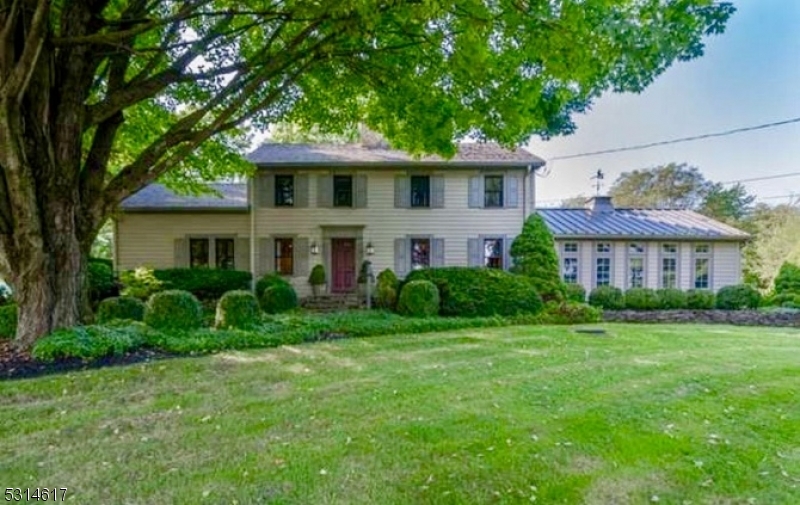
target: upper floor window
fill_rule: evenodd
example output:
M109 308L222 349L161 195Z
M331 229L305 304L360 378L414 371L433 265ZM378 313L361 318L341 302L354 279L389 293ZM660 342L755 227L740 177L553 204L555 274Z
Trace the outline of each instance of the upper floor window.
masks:
M578 251L578 244L576 243L565 243L563 247L564 249L564 253L577 253Z
M294 194L295 190L294 177L293 175L275 175L275 206L294 206Z
M415 270L423 268L430 267L431 263L431 243L430 239L413 238L410 240L411 248L411 266L412 270Z
M596 252L601 254L610 253L611 251L611 244L609 243L597 243L596 246Z
M341 176L340 174L333 177L333 207L353 207L353 177L348 175Z
M488 208L499 207L504 207L503 181L503 175L486 175L484 182L484 207Z
M503 269L504 268L503 261L503 239L498 238L484 239L484 265L487 267L492 268Z
M282 275L292 276L294 272L294 258L293 239L289 238L275 238L275 244L274 271Z
M410 179L411 197L410 202L411 207L430 207L431 198L430 177L428 176L411 176Z

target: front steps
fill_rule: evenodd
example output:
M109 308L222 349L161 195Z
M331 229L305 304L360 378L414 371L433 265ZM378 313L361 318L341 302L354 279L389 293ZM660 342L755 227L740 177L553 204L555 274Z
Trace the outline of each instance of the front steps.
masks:
M300 306L307 310L317 312L334 312L362 308L365 304L363 297L359 297L356 293L346 293L344 294L327 294L307 297L300 300Z

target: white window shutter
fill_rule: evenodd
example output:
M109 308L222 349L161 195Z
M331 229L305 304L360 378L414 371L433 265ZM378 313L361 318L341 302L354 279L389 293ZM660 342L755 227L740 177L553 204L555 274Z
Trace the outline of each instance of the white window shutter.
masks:
M294 256L293 260L294 264L294 276L308 276L309 272L310 255L309 238L295 238L293 246Z
M395 208L410 208L410 177L400 175L395 177Z
M431 208L445 208L445 180L444 176L430 176L431 198Z
M482 240L478 238L469 238L468 241L468 266L473 267L480 267L484 266L484 253L482 245Z
M519 206L520 178L515 174L507 174L504 178L504 206L507 208L518 208Z
M484 180L483 176L475 176L469 178L468 199L468 208L483 208L484 204Z
M299 175L295 175L294 180L294 207L301 208L307 208L309 205L309 195L310 189L309 176L306 174L301 174Z
M408 274L409 266L409 260L410 248L408 240L404 238L398 238L394 240L394 270L398 278L403 279Z
M174 240L174 255L173 264L174 268L187 268L189 265L189 246L188 241L184 238L179 238Z
M358 175L353 177L354 193L354 208L366 208L368 204L368 181L366 175Z
M441 238L433 238L431 241L431 267L445 267L445 239Z
M333 177L329 174L319 174L317 177L317 206L321 208L329 208L333 207Z
M235 249L235 266L236 270L245 271L250 271L250 242L249 238L237 238L234 245Z
M274 207L275 201L275 175L262 172L260 172L255 176L256 190L256 202L258 207Z

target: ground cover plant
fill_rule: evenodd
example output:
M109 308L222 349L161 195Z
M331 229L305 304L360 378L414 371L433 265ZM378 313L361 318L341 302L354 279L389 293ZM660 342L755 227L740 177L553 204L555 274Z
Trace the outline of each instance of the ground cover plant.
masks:
M157 362L0 383L0 472L6 485L19 486L56 482L68 488L76 503L433 503L740 504L795 504L800 470L797 393L800 334L797 330L695 326L604 325L608 336L577 335L565 327L525 327L469 330L422 335L400 334L379 339L351 339Z

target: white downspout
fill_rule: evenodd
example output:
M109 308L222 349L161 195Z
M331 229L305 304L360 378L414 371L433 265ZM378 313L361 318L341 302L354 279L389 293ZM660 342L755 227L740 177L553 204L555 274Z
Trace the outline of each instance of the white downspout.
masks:
M248 200L250 215L250 238L249 242L250 248L250 267L252 279L251 280L251 290L254 294L257 280L256 277L256 219L255 202L255 175L249 178L248 183Z

